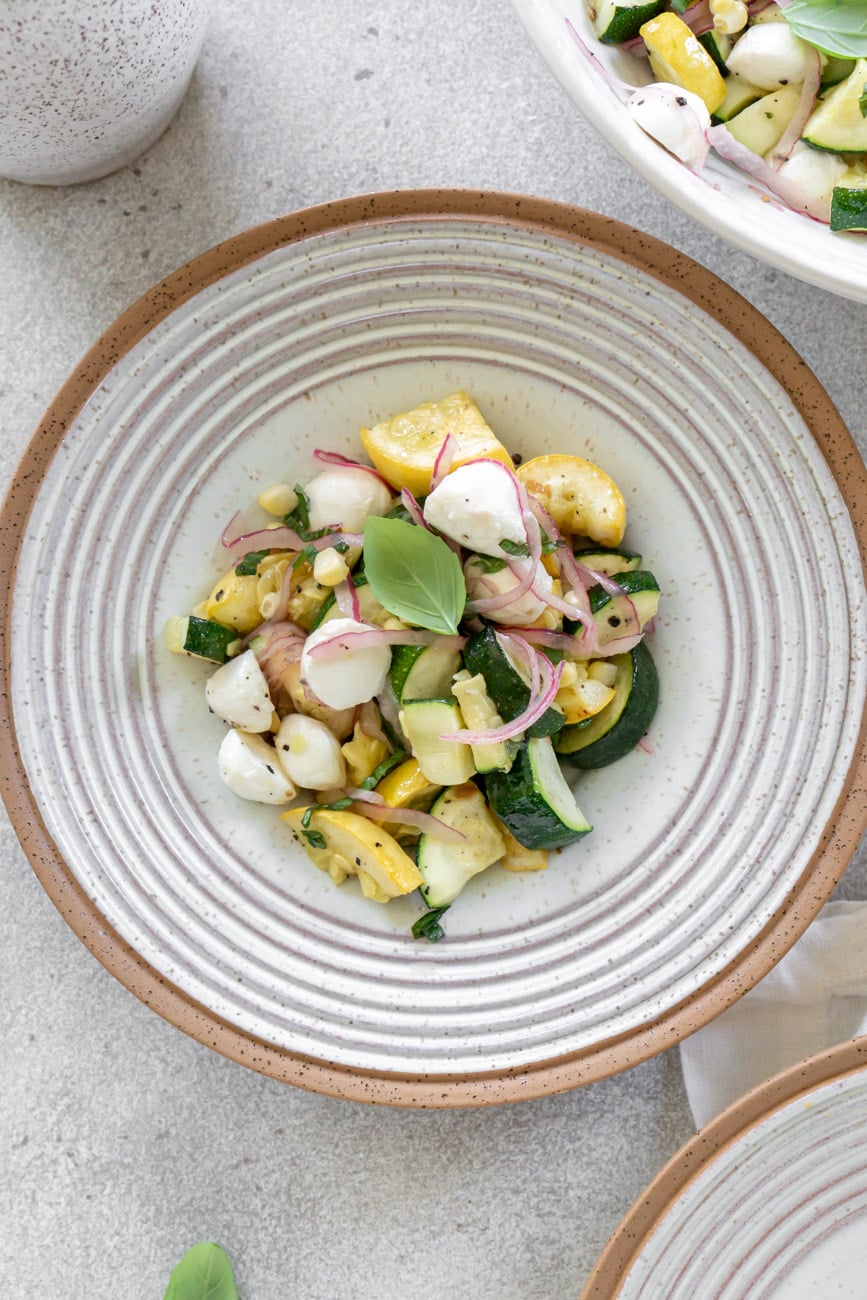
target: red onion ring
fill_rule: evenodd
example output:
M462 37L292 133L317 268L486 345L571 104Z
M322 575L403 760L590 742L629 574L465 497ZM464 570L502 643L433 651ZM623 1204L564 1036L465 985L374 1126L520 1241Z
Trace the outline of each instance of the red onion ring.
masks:
M375 478L393 493L393 487L384 476L371 466L366 465L336 453L317 448L313 451L313 459L317 462L343 468L361 471Z
M412 519L414 524L433 532L424 517L421 507L415 497L408 489L403 487L400 494L402 503Z
M709 141L719 155L740 168L762 183L791 210L808 216L818 222L827 225L829 221L828 205L826 200L819 199L778 173L762 158L735 140L726 127L722 124L710 127L706 133Z
M373 820L386 822L391 821L415 827L438 838L452 842L466 842L466 836L437 817L417 809L402 808L391 806L373 792L355 788L349 788L344 793L362 806L357 811Z
M457 448L457 441L452 434L448 434L441 446L435 459L431 479L431 492L448 473L454 458Z
M336 605L342 615L352 619L357 622L361 622L360 606L356 588L350 574L347 577L333 588Z
M536 656L542 681L542 689L534 700L532 693L526 709L510 722L496 728L478 731L467 729L452 733L442 733L439 738L445 741L453 741L470 745L494 743L511 739L523 733L546 712L553 702L559 688L565 666L565 661L553 667L544 656Z
M780 140L767 159L769 166L776 171L790 156L801 137L803 129L812 112L821 82L822 64L818 50L810 48L807 55L808 63L804 81L796 108Z

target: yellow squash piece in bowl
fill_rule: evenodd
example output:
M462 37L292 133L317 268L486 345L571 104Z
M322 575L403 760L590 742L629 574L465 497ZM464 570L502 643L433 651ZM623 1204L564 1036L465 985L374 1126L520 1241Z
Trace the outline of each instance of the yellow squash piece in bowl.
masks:
M530 459L515 471L526 489L541 502L561 531L567 534L585 536L605 546L617 546L622 540L626 525L626 508L624 499L615 482L594 464L578 456L563 454L549 454Z
M366 818L348 810L314 809L306 827L302 826L302 820L309 809L299 807L282 814L282 819L291 829L294 837L317 867L329 874L338 884L349 875L358 875L364 895L381 902L412 892L424 882L415 864L389 832Z
M407 412L398 414L370 428L361 427L360 436L366 452L376 469L397 489L405 487L415 495L427 495L431 488L431 479L438 453L449 434L455 439L455 453L451 462L452 469L478 457L488 457L514 467L509 453L494 435L474 401L466 392L458 391L436 402L426 403Z
M259 610L257 575L238 575L234 568L229 570L217 581L204 605L204 617L213 620L244 634L256 628L262 620Z
M725 81L711 56L688 26L673 12L664 12L644 23L640 29L647 51L651 67L657 80L678 85L698 95L704 102L709 113L714 114L727 97Z

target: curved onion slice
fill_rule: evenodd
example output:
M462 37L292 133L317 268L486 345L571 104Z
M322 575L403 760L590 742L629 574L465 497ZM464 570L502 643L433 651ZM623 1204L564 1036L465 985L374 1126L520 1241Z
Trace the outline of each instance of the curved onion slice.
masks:
M439 450L434 463L431 479L431 492L448 473L454 458L457 448L457 442L453 434L448 434Z
M404 487L400 494L402 503L416 525L423 527L429 531L433 531L428 524L424 517L422 509L415 497L410 490Z
M466 603L466 611L470 614L478 613L482 614L505 607L519 600L531 590L536 579L536 571L542 552L542 542L538 523L531 511L527 509L522 512L530 556L507 562L511 571L519 580L516 586L492 596L480 598Z
M346 796L363 805L358 811L371 819L384 822L391 821L415 827L438 838L454 842L466 841L466 836L462 833L431 814L415 809L395 807L388 804L373 792L355 788L349 788L345 791Z
M336 658L351 648L354 651L377 645L405 645L418 646L435 644L453 648L461 648L465 643L465 638L460 636L446 636L420 629L389 629L371 627L356 631L337 632L332 637L322 640L308 651L311 658L325 660Z
M362 622L359 601L356 588L351 576L347 575L345 579L334 587L335 602L341 614L358 622Z
M818 50L810 48L806 56L808 60L805 78L797 106L778 143L766 159L772 169L777 170L790 156L794 147L800 139L805 125L811 114L821 83L822 63Z
M542 684L540 692L534 699L532 693L527 708L512 721L496 728L481 730L466 729L452 733L444 733L439 738L445 741L453 741L470 745L495 743L513 738L523 733L546 712L551 705L557 693L565 666L565 662L561 662L554 668L544 656L537 656Z
M764 159L736 141L724 125L710 127L707 133L709 141L719 155L739 167L764 185L794 211L805 214L817 221L827 225L829 220L828 203L781 176Z
M381 711L373 700L369 700L358 706L358 723L363 733L370 738L379 740L389 748L389 741L381 725L380 719Z
M346 457L338 453L330 452L318 448L313 451L313 459L317 462L365 472L375 478L393 493L393 487L377 470L370 466Z

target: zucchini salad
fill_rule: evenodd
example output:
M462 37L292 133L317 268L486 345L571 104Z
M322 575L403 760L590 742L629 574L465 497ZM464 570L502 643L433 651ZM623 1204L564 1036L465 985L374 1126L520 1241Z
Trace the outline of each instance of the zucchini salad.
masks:
M417 891L427 909L412 926L415 938L441 939L441 917L473 876L496 863L513 872L545 869L549 854L592 830L562 770L602 768L640 744L655 713L659 679L644 638L659 606L659 585L638 554L622 546L627 518L623 495L604 471L576 455L548 454L520 463L497 439L469 394L459 392L360 430L369 465L317 449L318 472L304 485L272 484L257 499L271 522L247 531L236 514L220 539L231 565L192 614L169 620L168 649L219 664L205 685L206 704L228 727L216 757L219 776L234 795L268 804L293 805L281 814L288 832L335 885L355 876L365 897L381 902Z
M628 85L628 109L641 128L692 169L701 170L710 148L760 182L786 206L838 230L867 230L867 8L865 0L628 0L587 0L589 15L600 40L647 58L656 81L637 90ZM571 27L570 31L589 59L595 58Z

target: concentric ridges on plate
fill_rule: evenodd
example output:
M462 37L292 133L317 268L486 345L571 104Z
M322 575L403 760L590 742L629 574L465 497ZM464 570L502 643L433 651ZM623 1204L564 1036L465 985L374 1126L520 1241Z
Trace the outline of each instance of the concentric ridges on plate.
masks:
M645 275L551 236L544 247L507 227L482 240L474 229L432 225L388 230L373 264L361 238L322 236L313 255L286 247L181 307L124 360L82 414L44 485L43 531L23 555L20 583L40 573L15 670L37 709L16 719L33 784L64 788L66 805L50 828L85 886L112 924L151 961L168 952L164 974L202 1003L272 1042L333 1060L385 1069L491 1069L564 1053L630 1028L685 997L697 967L708 977L725 966L791 889L788 862L814 845L837 793L823 779L832 753L852 747L864 669L849 671L847 647L865 612L849 607L845 577L855 549L846 531L814 535L802 522L810 503L835 496L830 474L788 402L726 331L674 293L647 299ZM619 420L637 443L651 447L696 519L728 616L719 720L714 741L669 830L603 891L528 922L515 933L456 937L438 949L412 947L404 933L369 925L366 911L349 925L260 874L215 829L170 754L150 643L162 633L146 600L176 544L177 521L191 498L258 423L302 394L354 372L432 356L473 365L507 362L514 371L561 386ZM715 853L732 862L715 892L701 894L671 851L684 832L691 862ZM85 432L95 427L127 443L126 457L93 459ZM793 653L806 638L818 638L840 665L836 682L822 676L821 659ZM677 608L677 556L657 558L669 608ZM36 718L51 717L73 762L60 762ZM757 433L771 423L791 462L779 464ZM88 509L65 513L70 483L88 495ZM811 761L794 771L790 759L808 732ZM131 375L147 375L151 398L140 407ZM64 675L40 677L49 643ZM101 790L137 790L135 804L101 798ZM736 413L725 378L735 368L742 384ZM628 934L628 956L611 961Z

